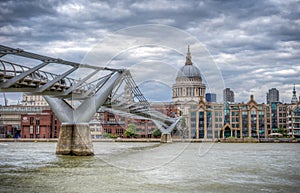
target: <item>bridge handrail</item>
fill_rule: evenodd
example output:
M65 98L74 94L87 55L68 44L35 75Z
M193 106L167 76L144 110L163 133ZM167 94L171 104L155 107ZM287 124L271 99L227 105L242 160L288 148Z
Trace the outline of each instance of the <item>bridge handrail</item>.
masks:
M0 58L0 62L2 65L3 69L0 68L0 72L3 72L3 75L11 75L6 72L11 72L15 76L30 69L30 67L14 63L5 60L1 60ZM41 82L46 80L49 81L50 81L56 78L55 77L59 76L59 75L41 70L38 70L30 74L33 82L38 80ZM78 80L68 77L66 77L62 79L59 81L64 80L64 82L68 81L69 84L65 84L61 82L60 83L61 85L65 85L68 87L69 87L73 84L75 84ZM81 90L87 90L89 86L91 86L93 85L86 82L82 85L80 86ZM7 64L8 65L9 65L14 69L12 70L8 70ZM20 69L22 69L22 71L17 71L16 68L17 67ZM38 76L35 75L39 74L38 75Z

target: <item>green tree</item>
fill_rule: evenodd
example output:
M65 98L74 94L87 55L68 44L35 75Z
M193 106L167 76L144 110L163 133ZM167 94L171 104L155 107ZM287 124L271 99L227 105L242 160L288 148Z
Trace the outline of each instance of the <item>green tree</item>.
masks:
M115 139L119 137L119 135L115 134L108 134L109 138Z
M184 117L182 117L181 120L181 124L182 128L186 127L186 121Z
M283 137L287 137L287 133L285 129L281 127L278 128L278 133L284 134L283 135Z
M109 134L108 133L104 133L103 136L105 138L109 138Z
M7 138L12 138L12 134L7 134Z
M125 136L129 138L129 137L133 137L136 138L137 136L136 129L136 125L134 124L128 124L128 126L125 132Z
M157 129L153 132L153 136L156 138L160 136L161 136L161 131L158 129Z

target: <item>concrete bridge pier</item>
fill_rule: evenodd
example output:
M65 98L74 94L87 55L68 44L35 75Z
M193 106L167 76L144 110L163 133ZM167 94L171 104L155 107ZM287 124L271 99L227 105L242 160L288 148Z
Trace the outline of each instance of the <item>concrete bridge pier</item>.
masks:
M172 141L172 139L171 134L167 133L163 134L165 133L161 134L161 138L160 142L163 143L171 143Z
M78 124L62 124L60 131L59 139L57 145L56 150L56 154L63 155L87 156L94 155L93 147L91 138L90 129L88 123L82 123Z
M62 155L70 155L85 156L94 155L93 147L92 143L90 130L88 122L101 106L104 104L108 97L112 92L114 86L120 82L122 77L126 71L119 71L121 72L116 72L107 79L106 81L95 94L83 100L81 104L76 108L74 108L68 103L63 99L47 96L44 97L45 99L51 107L55 114L60 120L62 124L60 131L59 139L57 144L56 153Z

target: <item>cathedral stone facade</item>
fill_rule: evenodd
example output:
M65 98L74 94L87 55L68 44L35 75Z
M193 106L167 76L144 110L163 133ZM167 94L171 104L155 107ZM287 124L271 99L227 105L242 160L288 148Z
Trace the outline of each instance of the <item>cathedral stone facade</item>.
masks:
M178 107L179 111L185 122L188 129L184 136L191 138L191 127L187 126L190 125L189 120L189 113L192 106L199 104L200 100L205 100L206 85L202 83L202 79L200 71L195 65L193 65L190 49L188 46L188 51L187 53L185 65L181 67L177 74L176 81L172 88L173 92L172 102Z
M192 103L197 102L197 104L200 100L200 97L205 97L205 91L206 87L202 82L201 74L199 69L195 66L193 64L191 60L191 55L189 47L188 50L185 65L179 69L176 79L176 83L173 86L173 94L172 101L178 104L184 104L192 102Z

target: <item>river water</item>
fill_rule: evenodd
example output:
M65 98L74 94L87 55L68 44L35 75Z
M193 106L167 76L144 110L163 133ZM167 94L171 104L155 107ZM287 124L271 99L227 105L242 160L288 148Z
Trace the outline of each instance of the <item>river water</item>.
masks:
M95 156L89 157L61 156L55 154L55 143L15 143L0 143L0 192L110 192L179 192L280 192L300 192L300 144L240 144L218 143L173 143L169 144L147 143L124 143L102 142L94 143Z

